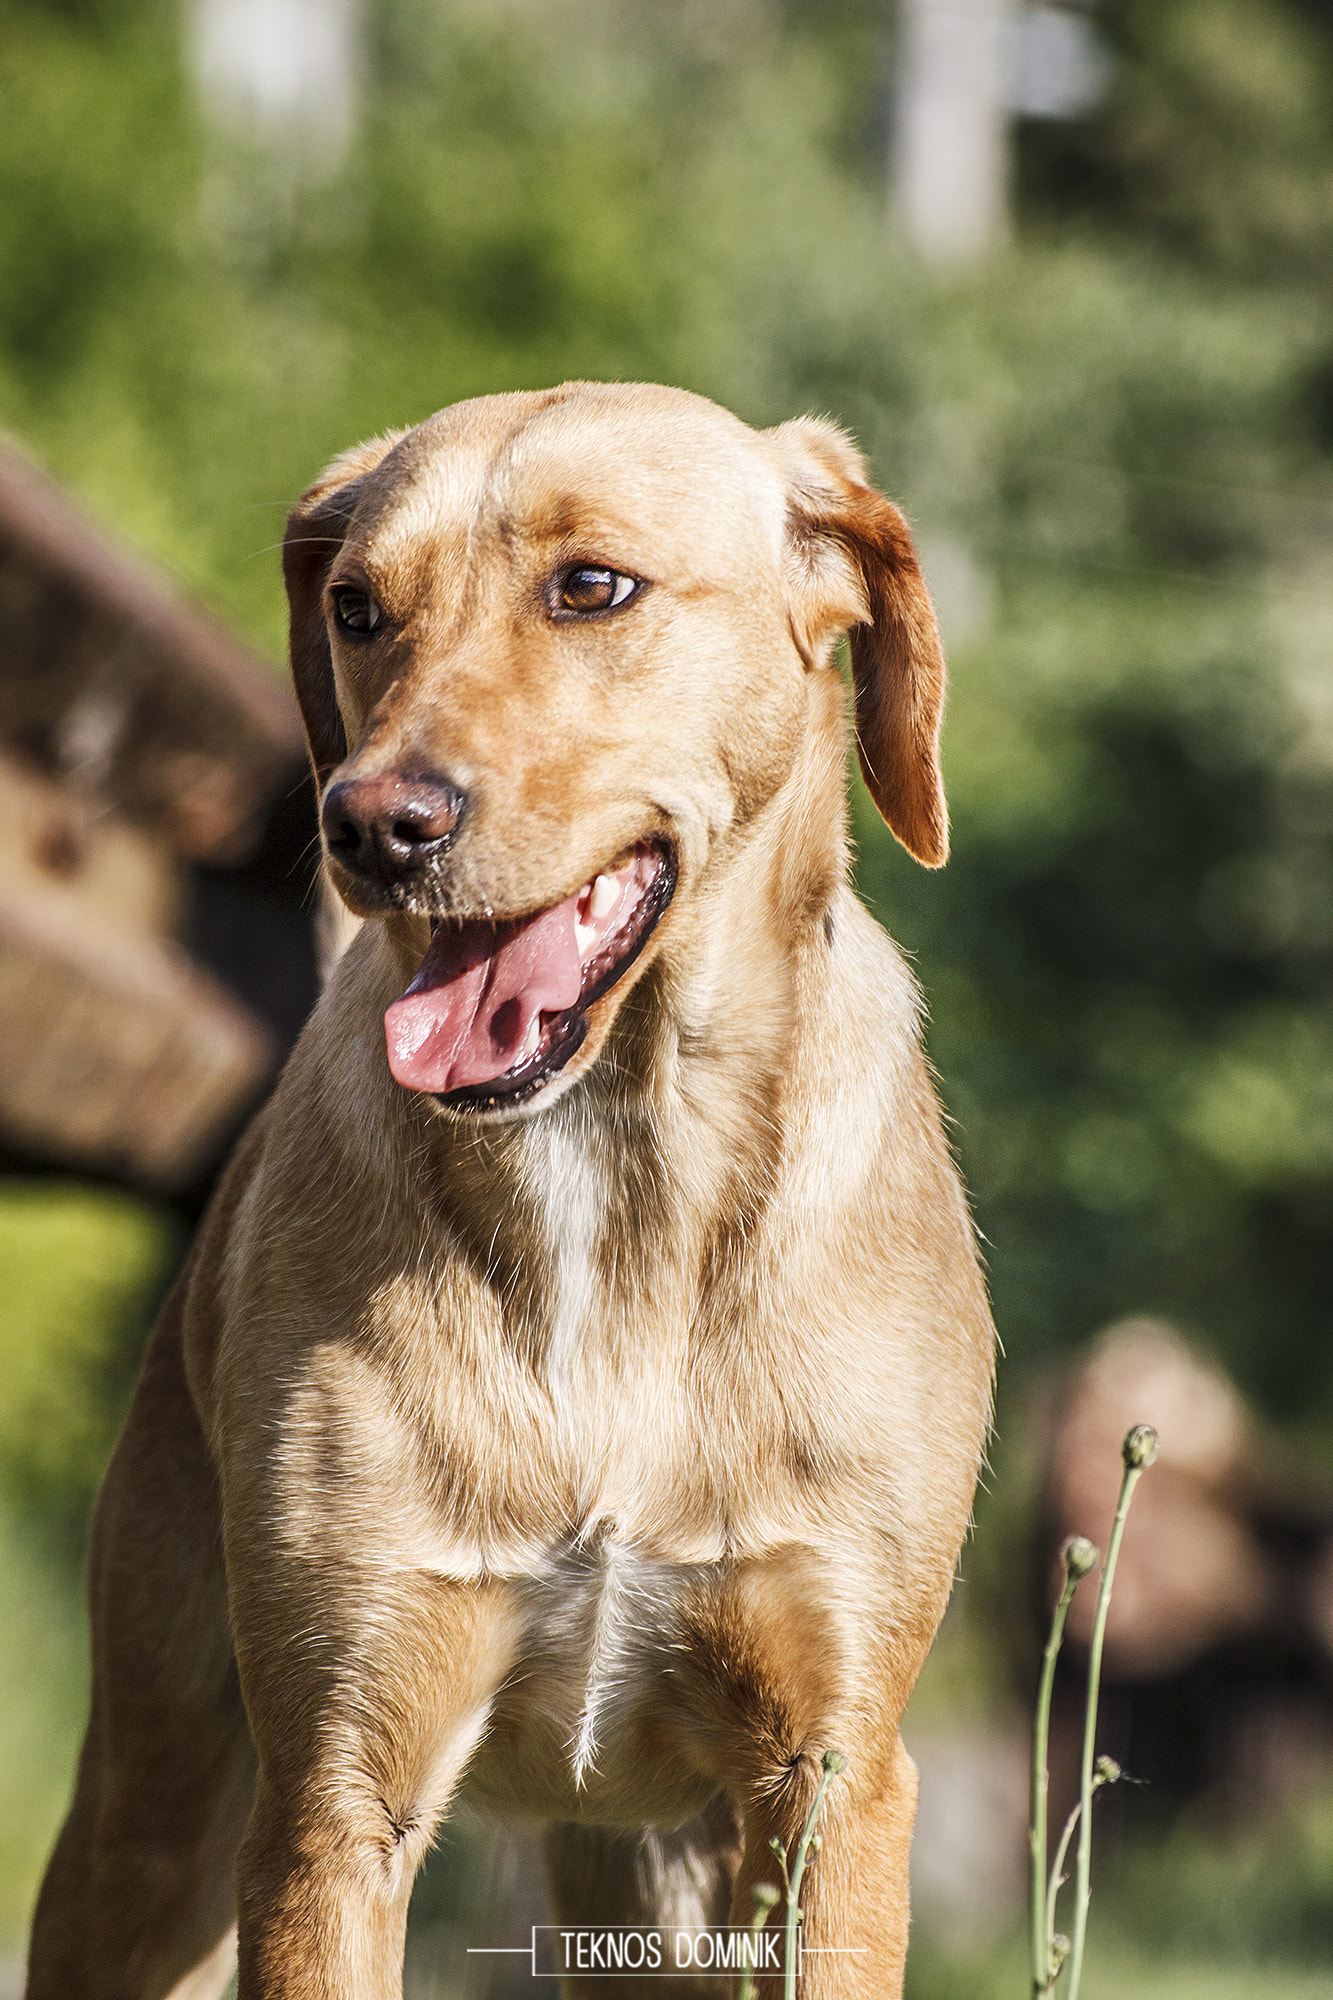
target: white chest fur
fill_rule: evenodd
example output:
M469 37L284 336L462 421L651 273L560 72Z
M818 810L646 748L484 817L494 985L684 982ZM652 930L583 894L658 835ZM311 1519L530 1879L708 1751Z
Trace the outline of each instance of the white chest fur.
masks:
M540 1241L538 1252L546 1266L550 1324L545 1360L547 1383L558 1404L567 1407L573 1394L591 1321L601 1302L599 1254L609 1208L608 1169L605 1140L594 1121L581 1115L577 1107L562 1103L553 1115L535 1122L529 1134L525 1162L528 1191L539 1217Z

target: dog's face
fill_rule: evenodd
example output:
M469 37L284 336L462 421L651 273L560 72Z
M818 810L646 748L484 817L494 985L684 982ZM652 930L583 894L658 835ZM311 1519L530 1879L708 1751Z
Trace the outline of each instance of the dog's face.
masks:
M935 753L944 675L933 618L901 516L862 483L860 458L839 432L808 420L760 435L701 398L661 388L575 384L551 393L487 398L445 410L402 438L374 442L336 462L293 513L284 550L296 682L322 792L321 825L331 879L354 912L388 919L412 982L385 1018L396 1079L458 1113L505 1115L548 1100L594 1062L626 993L660 946L674 898L689 898L719 854L779 792L796 763L839 632L852 628L858 743L867 780L890 826L921 860L943 860L946 828Z

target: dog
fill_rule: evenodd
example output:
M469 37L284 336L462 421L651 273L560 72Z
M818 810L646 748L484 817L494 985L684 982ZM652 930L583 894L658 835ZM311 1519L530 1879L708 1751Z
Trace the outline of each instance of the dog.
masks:
M843 433L811 418L759 433L700 397L663 387L581 384L465 402L338 458L292 513L284 549L293 672L320 791L326 869L362 928L340 960L272 1097L241 1142L157 1330L99 1505L91 1565L94 1695L75 1796L35 1913L29 2000L207 2000L239 1965L240 2000L385 2000L400 1994L408 1893L432 1834L455 1797L543 1826L550 1897L562 1925L747 1925L809 1811L826 1751L843 1753L802 1894L806 2000L901 1993L915 1781L898 1723L949 1596L989 1419L993 1335L971 1226L922 1052L914 980L849 887L841 635L849 633L857 751L870 794L895 835L926 866L944 861L948 836L937 754L944 671L936 623L905 524ZM616 1996L639 1982L573 1972L566 1994ZM729 1983L682 1973L656 1990L702 1998Z

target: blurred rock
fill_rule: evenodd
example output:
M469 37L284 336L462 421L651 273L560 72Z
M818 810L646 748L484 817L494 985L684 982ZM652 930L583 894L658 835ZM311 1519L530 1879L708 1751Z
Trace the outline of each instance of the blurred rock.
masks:
M1067 1534L1086 1534L1106 1550L1122 1472L1121 1442L1132 1425L1146 1421L1160 1433L1160 1456L1138 1483L1126 1525L1106 1627L1100 1744L1151 1790L1146 1810L1164 1814L1204 1792L1251 1813L1333 1780L1333 1481L1312 1492L1220 1368L1162 1321L1143 1318L1119 1322L1105 1331L1067 1381L1053 1409L1042 1539L1047 1611L1058 1587L1058 1550ZM1052 1783L1060 1810L1073 1797L1083 1703L1083 1678L1096 1601L1098 1576L1080 1585L1070 1610L1052 1720ZM1102 1809L1113 1817L1129 1810L1119 1796Z
M1278 1581L1247 1515L1246 1493L1255 1446L1252 1424L1237 1393L1219 1369L1201 1359L1163 1322L1137 1318L1108 1329L1074 1379L1054 1435L1051 1466L1051 1506L1061 1534L1086 1534L1105 1551L1122 1475L1121 1442L1132 1424L1149 1422L1160 1435L1158 1462L1138 1485L1124 1533L1106 1631L1106 1668L1112 1675L1136 1679L1171 1672L1224 1639L1260 1629L1276 1610ZM1071 1639L1088 1643L1097 1595L1094 1582L1077 1591L1067 1626Z

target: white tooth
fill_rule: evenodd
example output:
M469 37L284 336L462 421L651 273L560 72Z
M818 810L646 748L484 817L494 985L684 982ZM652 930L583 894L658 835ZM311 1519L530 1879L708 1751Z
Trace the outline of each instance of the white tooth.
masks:
M619 903L622 891L620 881L613 875L599 874L594 885L589 907L591 916L599 920L609 915Z
M534 1015L520 1053L520 1058L526 1058L536 1051L540 1038L540 1015Z
M576 922L575 927L576 948L581 959L587 956L597 940L597 934L593 925Z

